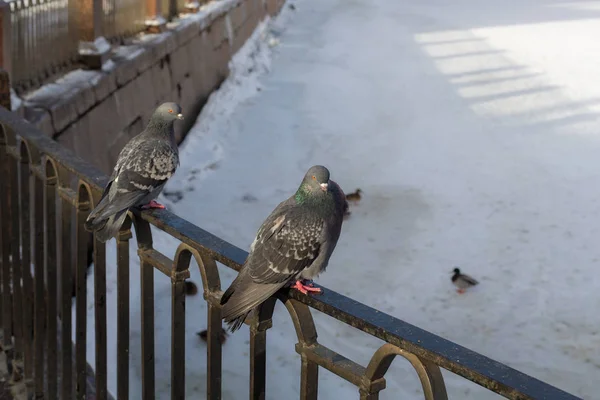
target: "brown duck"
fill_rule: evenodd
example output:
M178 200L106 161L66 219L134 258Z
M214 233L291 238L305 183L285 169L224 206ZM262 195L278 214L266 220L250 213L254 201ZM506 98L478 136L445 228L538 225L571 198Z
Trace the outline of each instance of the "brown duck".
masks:
M361 195L362 191L360 188L355 191L355 192L347 194L346 196L346 200L348 201L355 202L359 202L361 199Z

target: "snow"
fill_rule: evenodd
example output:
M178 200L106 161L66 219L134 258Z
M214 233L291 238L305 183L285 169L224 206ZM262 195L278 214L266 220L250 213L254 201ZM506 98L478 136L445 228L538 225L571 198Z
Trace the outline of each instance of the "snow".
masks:
M81 41L79 44L79 55L86 55L103 54L108 52L111 50L111 46L109 42L103 37L97 37L94 41L90 42L85 42Z
M11 101L11 111L15 111L19 109L22 105L23 101L16 93L11 87L10 91Z
M213 94L181 148L181 167L165 189L180 196L161 197L170 210L246 250L261 222L279 202L294 192L307 167L321 162L331 169L333 178L349 193L359 187L365 192L360 204L353 207L329 267L319 283L584 398L597 398L595 380L600 374L600 356L598 246L600 123L600 87L597 80L600 28L598 8L594 2L460 0L408 2L388 0L302 0L262 27L235 57L230 78ZM294 351L294 330L286 313L278 306L268 338L267 399L295 398L299 390L300 357ZM204 398L206 345L195 334L206 327L206 306L200 295L186 299L186 398ZM170 280L156 272L156 398L169 398L170 338ZM316 312L320 342L364 366L381 342ZM248 396L248 332L246 326L228 339L223 348L223 399L238 399ZM141 373L139 270L132 243L131 292L131 398L139 398ZM382 398L422 399L418 378L406 361L398 359L389 371ZM500 397L444 370L450 398L486 400ZM356 388L321 368L318 394L323 398L356 398ZM454 265L478 279L481 284L460 297L449 281ZM116 270L108 265L108 324L116 323ZM89 277L88 355L93 364L93 278ZM155 230L155 248L172 257L178 242ZM109 329L109 365L116 365L116 329ZM236 273L223 267L221 277L225 289ZM109 390L116 391L116 369L109 367ZM115 259L114 241L108 245L108 261ZM200 274L194 265L191 280L200 284Z
M151 19L146 19L145 21L145 25L148 26L161 26L166 24L166 20L162 17L160 16L156 16L158 17L154 17Z

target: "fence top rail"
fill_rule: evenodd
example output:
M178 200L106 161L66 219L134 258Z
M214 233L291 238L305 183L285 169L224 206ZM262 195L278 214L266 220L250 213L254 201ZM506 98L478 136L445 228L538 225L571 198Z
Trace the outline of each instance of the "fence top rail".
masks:
M289 297L364 332L430 361L441 367L506 397L516 399L581 400L580 398L473 351L324 287L323 294L318 296L303 295L297 291L290 291ZM93 191L102 191L109 178L91 165L43 134L36 127L0 106L0 122L5 128L0 134L8 135L8 144L12 144L10 135L14 133L22 138L40 153L50 157L91 187ZM166 210L142 212L143 219L184 243L208 254L217 261L231 268L239 271L248 253L238 247L231 244ZM0 142L5 139L0 136Z

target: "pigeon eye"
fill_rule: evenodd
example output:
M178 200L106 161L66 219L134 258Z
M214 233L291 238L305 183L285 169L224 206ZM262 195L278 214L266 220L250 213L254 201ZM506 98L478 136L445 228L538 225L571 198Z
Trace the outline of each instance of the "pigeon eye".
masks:
M316 178L313 174L312 179L315 180L316 180Z
M168 110L169 113L173 113L173 110L171 109Z

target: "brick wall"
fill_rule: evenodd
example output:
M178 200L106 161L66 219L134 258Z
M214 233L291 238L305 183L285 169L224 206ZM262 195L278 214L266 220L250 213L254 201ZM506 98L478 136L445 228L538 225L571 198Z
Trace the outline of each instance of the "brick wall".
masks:
M143 129L155 107L165 101L176 101L184 108L185 122L177 125L176 134L179 143L191 127L210 93L218 87L228 74L228 62L267 15L277 15L285 0L217 0L207 5L199 12L169 26L168 32L145 36L117 49L101 71L76 70L26 96L22 105L17 111L47 134L105 172L110 174L120 150L128 140Z

